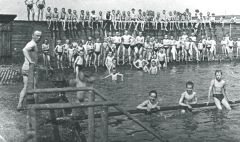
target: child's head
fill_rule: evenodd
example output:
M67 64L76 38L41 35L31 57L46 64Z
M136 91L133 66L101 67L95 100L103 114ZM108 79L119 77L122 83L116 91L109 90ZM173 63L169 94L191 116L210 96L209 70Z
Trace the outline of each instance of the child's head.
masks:
M117 59L115 58L113 58L112 62L114 63L112 64L116 64L117 63Z
M68 40L67 38L65 42L67 43L65 44L67 44L71 43L70 42L69 38Z
M188 81L186 84L186 90L188 94L191 94L193 90L194 86L194 83L192 81Z
M82 50L80 50L79 53L80 56L83 56L84 55L84 51Z
M62 8L62 12L65 12L65 8Z
M238 38L238 41L240 41L240 38Z
M70 9L68 9L68 13L71 13L73 11Z
M112 56L112 54L114 53L110 52L109 51L108 56Z
M100 38L98 38L97 37L96 42L100 42Z
M139 36L142 36L142 32L139 32Z
M156 65L156 61L154 60L152 60L151 64L154 68Z
M84 14L84 10L81 10L81 14Z
M222 78L222 71L220 70L216 70L215 73L215 77L219 82Z
M74 12L72 13L77 14L77 11L75 10L72 11Z
M157 91L155 90L151 90L149 93L149 100L152 102L156 100L157 98Z
M44 42L44 44L48 44L48 39L45 39Z
M59 10L56 8L54 8L54 12L57 12Z
M92 39L91 35L90 37L89 35L88 40L91 41Z
M57 40L57 44L60 45L61 44L61 40Z
M166 35L164 35L164 39L167 39L169 37Z
M51 11L51 7L47 7L47 11Z
M112 70L112 74L113 72L114 74L117 72L116 68L113 68Z

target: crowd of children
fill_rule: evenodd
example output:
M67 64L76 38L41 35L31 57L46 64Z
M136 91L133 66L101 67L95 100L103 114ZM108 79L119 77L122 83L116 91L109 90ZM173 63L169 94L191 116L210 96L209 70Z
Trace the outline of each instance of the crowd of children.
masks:
M86 67L94 66L96 73L101 65L107 68L109 74L111 74L113 69L116 69L118 66L128 64L132 67L134 67L139 70L142 70L151 74L157 74L160 69L166 67L170 63L185 62L194 61L196 62L216 60L216 53L217 49L219 54L233 59L233 49L236 48L236 56L237 58L240 47L240 37L237 41L233 41L227 34L220 43L217 44L216 40L213 38L203 36L197 37L193 34L187 35L185 31L181 36L176 38L172 36L165 35L163 39L158 39L154 37L144 36L142 32L134 32L130 35L126 30L122 36L117 31L114 36L105 35L104 39L96 38L89 37L87 41L83 40L78 42L70 41L68 38L63 45L62 40L57 40L57 44L54 50L54 54L57 60L57 68L59 69L63 68L63 64L66 67L72 67L76 71L80 70ZM44 63L45 66L50 66L49 46L47 38L42 46Z
M27 5L28 15L28 21L30 18L30 14L32 11L32 16L34 21L34 10L33 5L35 4L38 9L38 20L43 22L43 12L46 7L45 18L50 29L51 26L53 30L59 30L59 26L61 26L63 30L80 30L80 31L89 29L94 30L99 30L99 33L101 30L114 31L122 31L127 30L134 29L134 31L145 31L149 29L155 30L170 31L176 30L193 29L195 33L199 28L204 30L207 26L211 29L214 28L216 21L215 13L206 12L206 16L196 8L193 15L187 7L185 11L181 12L175 10L171 11L162 10L162 12L149 10L145 11L141 9L136 10L135 7L127 11L115 10L103 11L99 11L91 10L93 11L85 10L80 10L79 12L76 10L63 8L62 7L60 11L57 7L51 8L49 5L47 8L45 0L37 0L37 2L34 2L34 0L25 0L25 4ZM219 21L224 24L223 21L223 17L221 17Z

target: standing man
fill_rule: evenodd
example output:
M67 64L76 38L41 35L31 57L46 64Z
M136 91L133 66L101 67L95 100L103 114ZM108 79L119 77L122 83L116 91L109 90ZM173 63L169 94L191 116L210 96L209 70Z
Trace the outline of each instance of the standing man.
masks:
M26 44L26 45L23 49L23 53L25 58L24 61L22 68L23 81L24 85L24 86L20 93L19 102L17 107L17 111L18 110L22 109L23 105L22 107L23 100L26 94L26 92L28 81L28 75L30 64L35 64L37 61L37 53L38 49L37 46L37 42L40 41L40 40L42 33L41 31L34 31L32 35L32 40ZM35 77L34 80L35 82Z

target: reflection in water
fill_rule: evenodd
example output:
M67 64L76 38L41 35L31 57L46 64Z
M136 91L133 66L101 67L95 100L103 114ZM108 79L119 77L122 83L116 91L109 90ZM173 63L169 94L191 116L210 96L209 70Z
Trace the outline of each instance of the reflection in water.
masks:
M136 70L130 70L123 67L119 67L119 71L124 74L124 81L113 85L111 81L102 81L96 82L95 87L101 92L114 100L119 102L123 108L134 108L143 101L148 98L148 92L153 89L157 90L159 99L162 100L159 105L164 106L177 105L180 95L185 89L185 84L189 79L195 83L194 89L197 93L199 103L207 101L208 87L209 89L210 82L214 77L214 73L216 69L220 69L223 71L224 79L227 80L227 90L230 100L237 100L240 96L238 92L240 87L239 80L231 76L231 71L236 74L240 72L240 65L211 63L201 63L197 65L190 64L174 66L170 66L166 69L161 70L158 75L155 76L140 72ZM141 115L137 116L142 122L163 135L172 142L204 142L202 141L211 142L224 142L228 141L235 142L240 141L240 122L239 107L234 108L230 113L226 111L217 111L214 107L207 109L198 109L192 114L180 115L179 111L167 112L168 113L177 114L165 119L162 117L155 114L147 115ZM129 121L128 125L122 126L122 130L130 129L134 123ZM144 132L137 132L139 130L134 130L136 133L140 133L138 140L144 138L145 137L140 135ZM139 142L136 140L131 140L131 142ZM162 114L165 115L166 111Z

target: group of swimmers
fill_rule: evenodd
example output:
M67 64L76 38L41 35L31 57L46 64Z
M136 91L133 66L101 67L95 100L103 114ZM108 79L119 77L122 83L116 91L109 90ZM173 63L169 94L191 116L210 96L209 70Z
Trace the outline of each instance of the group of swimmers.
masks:
M63 45L61 40L57 40L57 44L54 50L54 54L57 58L57 68L62 70L64 62L67 67L72 67L76 71L80 70L86 67L94 66L96 72L98 70L99 66L103 66L107 67L108 73L111 74L112 70L118 66L122 64L123 65L127 63L132 67L134 67L137 69L142 70L151 74L157 74L158 70L162 68L167 67L168 63L173 62L173 63L178 62L184 61L186 62L194 60L198 62L206 60L210 61L216 59L216 53L217 49L222 52L222 55L233 59L233 49L236 48L237 54L237 58L240 47L240 37L237 41L233 41L227 34L221 42L221 47L217 47L217 41L213 38L203 36L197 37L193 34L187 35L185 31L180 37L176 38L172 36L165 35L163 39L157 39L154 37L147 36L143 36L143 32L134 32L130 35L128 31L125 31L122 37L118 31L114 36L106 35L102 41L99 37L95 40L91 37L88 38L88 40L82 40L78 42L72 42L72 44L68 38ZM51 67L50 62L50 49L49 44L47 38L42 45L43 57L44 61L44 65Z
M215 73L215 77L211 82L209 89L208 97L208 101L206 104L208 105L210 101L211 96L213 97L214 101L215 104L218 110L222 110L222 104L227 110L231 110L231 108L228 102L229 101L226 90L226 83L222 78L222 71L220 70L216 70ZM186 91L181 94L179 101L179 105L183 107L184 108L180 111L183 113L187 112L191 112L193 109L193 104L197 104L197 93L193 91L194 87L194 83L190 81L189 80L186 84ZM149 99L143 102L137 106L137 109L140 109L145 110L150 112L151 110L156 109L160 110L161 108L158 100L157 91L155 90L153 90L149 92Z
M48 6L45 13L45 17L49 27L52 26L54 30L58 30L58 23L61 23L63 30L69 30L100 29L104 29L108 28L110 30L126 30L133 29L137 31L144 31L150 28L154 30L158 30L169 31L185 29L194 29L195 31L199 28L205 28L207 27L212 28L216 22L215 13L211 13L209 12L205 15L196 8L193 15L188 8L183 12L175 11L168 11L164 10L161 12L157 12L150 10L143 11L142 9L135 10L134 8L128 11L113 10L105 12L101 11L97 12L94 10L91 11L87 10L80 10L80 13L76 10L62 8L60 12L56 7L52 8ZM38 16L38 20L43 20L43 11L46 5L45 0L37 0L36 4L39 12ZM27 5L28 13L28 20L29 18L29 13L32 12L33 19L34 21L34 10L33 6L34 4L34 0L25 0L25 4Z

